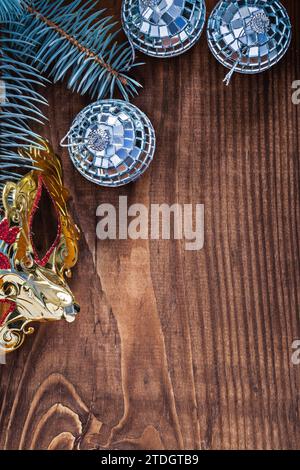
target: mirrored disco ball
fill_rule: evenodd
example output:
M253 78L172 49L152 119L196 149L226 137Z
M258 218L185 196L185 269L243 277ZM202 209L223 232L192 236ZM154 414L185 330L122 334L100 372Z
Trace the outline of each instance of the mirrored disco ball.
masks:
M200 37L205 21L206 8L204 0L123 0L122 9L122 17L124 29L130 41L134 47L148 55L165 58L178 55L184 52L194 45Z
M208 43L213 54L224 66L241 73L257 73L268 69L280 60L286 52L289 46L291 38L291 24L286 10L278 0L222 0L217 4L208 21Z
M153 127L148 117L135 106L129 103L119 100L103 100L94 103L82 110L75 119L68 134L68 146L71 159L74 165L85 178L97 184L104 186L117 187L133 181L143 174L153 159L155 148L155 135Z

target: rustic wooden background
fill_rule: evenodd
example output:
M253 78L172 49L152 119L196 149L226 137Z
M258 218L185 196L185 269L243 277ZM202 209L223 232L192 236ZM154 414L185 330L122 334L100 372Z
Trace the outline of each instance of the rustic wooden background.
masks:
M191 51L178 58L164 61L146 58L146 65L137 72L145 88L134 102L149 115L157 131L158 147L152 167L137 183L121 189L101 189L86 181L72 167L66 151L60 152L59 143L75 116L89 100L67 91L64 83L48 89L50 126L48 136L62 155L67 183L73 195L72 210L82 230L81 257L71 285L82 308L76 324L42 325L21 350L8 358L8 364L0 369L0 448L5 449L233 449L297 449L300 438L299 420L300 402L299 388L300 366L291 365L292 341L300 337L299 295L300 213L299 196L300 106L291 104L292 82L300 77L300 1L285 0L294 28L292 46L283 61L269 72L256 76L235 76L230 87L226 88L222 83L225 72L209 52L205 35ZM205 203L205 248L199 252L185 252L183 241L96 241L96 207L103 202L118 203L118 195L128 195L128 203ZM121 1L101 1L118 15ZM209 13L216 1L208 0Z

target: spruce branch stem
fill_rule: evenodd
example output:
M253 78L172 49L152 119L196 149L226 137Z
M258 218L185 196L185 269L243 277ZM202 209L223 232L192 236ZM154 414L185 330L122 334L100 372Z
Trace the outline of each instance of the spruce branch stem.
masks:
M26 5L28 12L36 16L37 20L38 19L54 30L59 34L66 39L75 47L81 52L85 54L86 58L92 59L99 65L104 68L113 76L119 79L119 80L125 87L128 83L127 79L124 77L117 71L103 60L97 55L78 41L74 37L70 35L54 22L43 15L37 10L29 5Z

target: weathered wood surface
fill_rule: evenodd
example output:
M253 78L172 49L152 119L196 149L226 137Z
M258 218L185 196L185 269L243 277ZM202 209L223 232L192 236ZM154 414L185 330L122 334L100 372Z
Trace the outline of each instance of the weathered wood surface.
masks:
M300 206L299 202L300 108L291 103L292 82L300 77L300 1L285 0L294 27L293 44L284 60L269 72L258 76L236 76L228 89L222 83L225 71L209 52L205 35L191 51L178 58L166 61L146 59L146 65L137 72L145 88L134 102L149 115L157 131L158 147L152 167L135 185L113 190L99 188L84 180L73 168L66 151L62 152L66 181L73 195L72 210L82 230L81 257L71 285L82 308L76 324L42 325L21 350L8 358L8 364L0 369L0 449L90 449L94 448L135 449L294 449L299 447L299 389L300 367L291 363L292 341L300 337L299 308L299 236ZM183 241L96 241L96 207L103 202L117 203L119 195L128 195L128 203L205 203L205 246L201 252L185 252ZM48 89L50 126L47 135L59 152L59 143L76 114L89 100L67 91L63 83ZM109 7L113 2L115 14L119 14L120 2L103 1ZM210 12L215 2L210 0L206 3Z

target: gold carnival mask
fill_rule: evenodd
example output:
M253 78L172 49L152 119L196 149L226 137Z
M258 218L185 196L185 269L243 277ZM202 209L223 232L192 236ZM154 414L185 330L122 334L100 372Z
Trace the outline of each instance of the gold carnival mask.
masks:
M71 268L77 263L79 231L67 210L68 191L63 187L61 162L47 143L43 142L45 150L33 150L21 153L23 157L32 159L35 168L17 183L9 182L5 185L2 197L5 214L0 223L0 352L10 352L20 347L26 336L33 333L32 322L44 322L65 319L70 322L74 320L79 308L64 278L71 276ZM41 246L47 236L39 237L36 229L46 217L54 219L52 224L46 224L53 229L52 239L48 241L48 246ZM45 218L40 219L41 211Z

